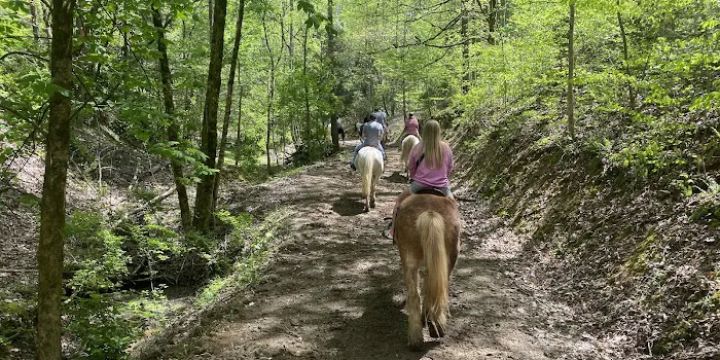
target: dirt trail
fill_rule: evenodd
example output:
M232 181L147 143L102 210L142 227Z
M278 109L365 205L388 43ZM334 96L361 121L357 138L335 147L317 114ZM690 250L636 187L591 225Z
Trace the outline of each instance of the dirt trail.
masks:
M378 209L363 214L359 193L359 176L346 166L346 156L310 168L300 174L268 183L238 195L235 200L268 208L281 203L302 214L291 221L291 237L282 244L259 284L225 305L221 316L202 330L203 335L185 339L163 352L166 358L185 359L557 359L595 359L591 338L580 341L559 333L573 331L562 319L573 316L568 309L553 303L524 279L528 269L521 259L523 242L486 211L479 202L468 201L460 203L465 224L462 250L451 288L451 317L446 338L433 343L425 332L427 347L420 353L409 351L406 346L406 318L400 307L403 291L397 251L390 241L380 235L385 223L382 219L391 214L394 198L406 185L399 173L399 155L396 149L390 149L388 166L378 188Z

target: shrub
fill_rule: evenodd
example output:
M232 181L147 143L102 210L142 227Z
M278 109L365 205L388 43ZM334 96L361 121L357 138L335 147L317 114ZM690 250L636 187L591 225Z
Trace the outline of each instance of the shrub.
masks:
M114 234L108 229L101 215L88 211L76 211L71 215L66 227L67 245L66 252L67 254L65 268L75 273L70 281L70 287L76 292L99 291L106 291L114 288L127 272L127 263L131 260L122 248L124 238Z

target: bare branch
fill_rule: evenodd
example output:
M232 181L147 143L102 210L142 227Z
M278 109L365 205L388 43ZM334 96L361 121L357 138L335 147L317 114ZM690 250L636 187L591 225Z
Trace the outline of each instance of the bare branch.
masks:
M44 62L49 62L49 60L48 59L41 56L40 55L29 52L23 51L10 51L1 56L0 57L0 61L4 61L7 57L15 55L24 56L34 58L40 60Z

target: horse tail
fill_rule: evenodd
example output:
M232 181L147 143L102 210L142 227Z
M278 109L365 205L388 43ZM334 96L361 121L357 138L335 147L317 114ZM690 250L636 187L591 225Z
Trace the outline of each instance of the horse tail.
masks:
M416 228L420 236L421 244L424 254L425 262L427 269L427 282L426 289L427 293L425 297L427 303L425 307L427 310L429 318L437 322L440 327L444 328L446 324L449 305L448 287L449 277L448 257L446 252L445 241L445 224L444 219L438 212L432 211L426 211L421 213L416 222Z

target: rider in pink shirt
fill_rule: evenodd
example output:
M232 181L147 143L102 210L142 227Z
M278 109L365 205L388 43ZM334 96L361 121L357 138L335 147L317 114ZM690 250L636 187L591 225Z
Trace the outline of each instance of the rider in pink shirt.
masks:
M419 138L420 138L419 129L419 124L418 119L413 115L415 114L410 113L409 118L405 120L404 129L405 136L409 135L413 135Z
M435 167L431 167L425 156L422 143L420 143L413 148L408 159L408 169L410 177L412 180L410 191L415 193L424 188L434 188L440 190L447 196L451 196L449 176L451 175L454 163L452 151L449 145L444 142L440 142L441 163Z
M450 189L450 183L449 179L454 167L452 150L446 142L442 141L440 125L437 121L432 120L427 122L423 129L423 140L412 148L408 161L408 169L411 181L409 191L405 191L398 197L393 215L393 222L400 204L405 199L413 194L417 194L423 190L434 190L441 193L445 196L454 199L453 195ZM394 230L391 223L389 229L384 232L385 237L394 238Z

